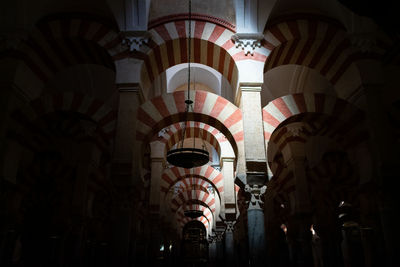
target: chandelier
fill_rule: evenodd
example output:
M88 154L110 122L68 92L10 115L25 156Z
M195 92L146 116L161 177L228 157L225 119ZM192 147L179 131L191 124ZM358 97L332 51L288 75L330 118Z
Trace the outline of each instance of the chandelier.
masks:
M175 166L186 168L192 168L201 166L205 164L209 161L209 154L207 150L203 139L200 132L200 137L203 143L202 148L195 148L195 137L193 137L193 147L184 147L184 142L186 130L187 126L189 122L189 111L193 112L193 102L190 97L190 72L191 50L191 0L189 0L189 16L188 39L188 93L187 98L185 101L186 108L185 109L185 120L182 131L182 136L175 149L169 150L167 153L167 161L171 164Z
M204 211L200 210L200 206L198 202L194 201L194 202L190 204L190 209L188 209L184 211L184 215L193 219L203 216L203 212ZM191 185L193 190L196 190L195 184L195 179L192 175L191 180L192 180Z
M197 210L185 210L184 213L185 216L188 217L192 218L193 219L203 216L203 211Z

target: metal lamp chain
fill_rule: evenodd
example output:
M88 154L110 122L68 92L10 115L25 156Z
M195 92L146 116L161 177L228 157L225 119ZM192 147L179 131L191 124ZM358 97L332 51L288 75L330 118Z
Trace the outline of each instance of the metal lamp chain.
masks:
M189 0L189 16L188 41L188 99L190 102L190 75L191 69L190 71L191 55L191 0ZM191 104L186 104L189 105ZM189 101L188 103L190 103Z
M185 101L186 105L185 120L182 133L182 137L181 148L183 148L185 135L186 131L186 125L188 121L188 115L191 104L190 95L190 71L191 51L191 0L189 0L189 19L188 38L188 99Z

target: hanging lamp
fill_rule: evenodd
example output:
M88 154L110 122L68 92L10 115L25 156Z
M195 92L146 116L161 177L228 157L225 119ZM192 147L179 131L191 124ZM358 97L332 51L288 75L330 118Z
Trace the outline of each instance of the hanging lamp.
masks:
M184 211L184 215L187 217L189 217L193 219L203 216L203 212L199 210L194 210L190 209L192 210L186 210Z
M193 113L193 102L190 98L190 72L191 50L191 0L189 0L189 16L188 39L188 96L185 102L186 107L185 112L185 121L183 127L181 141L177 144L177 148L171 150L167 152L167 161L171 164L175 166L186 168L192 168L201 166L205 164L209 161L209 154L207 150L200 132L200 136L203 143L202 149L195 147L195 137L193 137L193 147L184 147L184 142L187 125L189 123L188 119L188 114L191 110Z
M200 210L200 206L197 202L193 202L192 204L191 202L191 208L187 210L184 211L184 215L193 219L203 216L203 211ZM192 175L191 180L191 182L192 190L196 190L195 183L195 179Z

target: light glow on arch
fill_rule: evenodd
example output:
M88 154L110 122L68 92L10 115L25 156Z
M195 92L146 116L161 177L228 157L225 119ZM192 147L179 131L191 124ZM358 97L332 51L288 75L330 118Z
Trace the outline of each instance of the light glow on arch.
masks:
M233 96L232 89L230 84L224 76L219 72L209 66L197 63L191 63L191 75L190 79L192 84L191 90L193 87L193 83L196 83L195 87L199 89L204 87L208 88L211 92L221 96L233 102ZM187 82L188 78L187 69L187 63L183 63L171 67L166 70L166 81L167 93L171 93L178 89L187 88Z

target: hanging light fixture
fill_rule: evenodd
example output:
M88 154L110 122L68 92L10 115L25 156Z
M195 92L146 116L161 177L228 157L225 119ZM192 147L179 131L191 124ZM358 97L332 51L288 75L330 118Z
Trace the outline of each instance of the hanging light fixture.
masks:
M175 166L186 168L190 168L197 167L201 166L205 164L209 161L209 154L207 150L200 132L200 134L203 144L202 149L196 148L195 145L195 137L193 137L193 147L184 147L184 142L187 125L189 123L188 119L188 114L191 110L193 113L193 102L190 98L190 72L191 50L191 0L189 0L189 11L188 44L188 96L185 102L186 107L185 112L185 121L183 126L182 135L180 142L178 142L176 150L175 148L167 152L167 161L171 164Z
M200 217L203 215L203 211L200 210L200 205L196 202L194 202L190 204L191 206L191 208L187 210L184 211L184 215L193 219ZM196 189L195 183L195 179L192 175L191 180L192 191Z
M199 210L195 210L191 209L190 210L186 210L184 211L184 215L187 217L189 217L193 219L197 218L203 215L203 212Z

